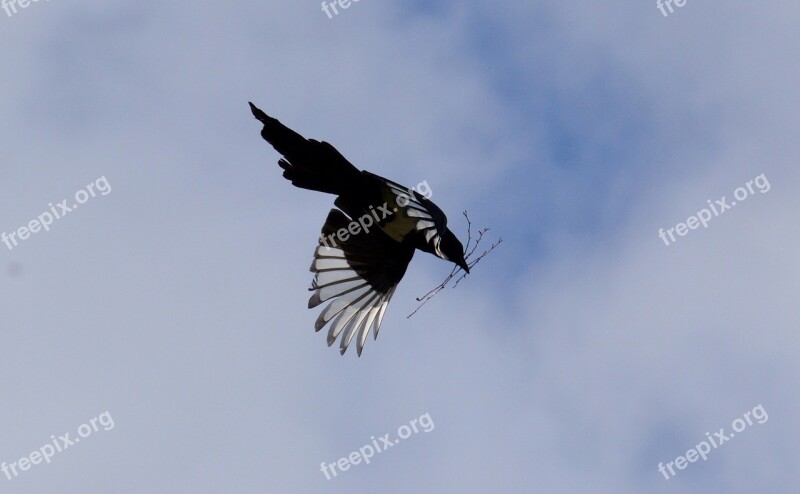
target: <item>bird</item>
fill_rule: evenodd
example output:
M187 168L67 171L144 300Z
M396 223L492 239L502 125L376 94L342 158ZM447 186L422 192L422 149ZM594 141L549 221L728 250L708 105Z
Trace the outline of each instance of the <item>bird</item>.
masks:
M308 302L309 310L329 301L314 324L317 332L330 323L326 343L330 346L341 336L339 349L342 356L355 338L357 353L360 357L370 330L376 340L386 309L416 250L427 252L456 265L468 274L469 268L462 243L447 226L447 217L439 207L418 191L356 167L328 142L305 138L249 102L254 117L263 124L261 135L282 157L278 161L284 177L296 187L331 194L337 196L321 230L319 243L315 249L310 270L315 275L309 290L314 292Z

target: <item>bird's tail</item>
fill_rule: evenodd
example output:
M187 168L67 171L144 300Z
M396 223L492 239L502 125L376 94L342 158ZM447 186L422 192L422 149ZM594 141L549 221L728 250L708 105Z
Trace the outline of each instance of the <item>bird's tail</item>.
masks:
M297 187L339 195L345 194L353 188L362 173L328 143L305 138L282 124L276 119L267 115L250 102L250 107L254 117L264 124L260 135L284 156L278 163L284 171L282 175Z

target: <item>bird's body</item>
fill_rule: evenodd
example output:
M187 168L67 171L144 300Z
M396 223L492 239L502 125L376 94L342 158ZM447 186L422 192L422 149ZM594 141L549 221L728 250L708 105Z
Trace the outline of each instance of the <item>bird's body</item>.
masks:
M416 249L424 251L453 262L469 273L462 245L447 227L447 218L435 204L418 192L372 173L358 170L330 144L302 137L250 103L252 114L265 125L260 135L284 157L278 161L284 171L283 176L298 187L337 195L334 205L340 208L331 210L322 229L319 245L315 251L311 269L315 276L311 289L315 292L309 301L309 309L332 299L314 324L317 331L333 320L328 336L329 346L341 335L340 352L344 352L355 337L359 356L371 328L376 339L387 306Z

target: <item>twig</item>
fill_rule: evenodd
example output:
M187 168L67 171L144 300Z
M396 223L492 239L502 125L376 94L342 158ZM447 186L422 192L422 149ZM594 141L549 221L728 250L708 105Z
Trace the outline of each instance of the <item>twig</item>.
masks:
M466 277L467 273L459 266L455 266L442 282L424 295L415 299L421 303L414 311L407 316L408 319L423 307L426 303L447 286L448 283L461 271L463 273L456 281L452 288L458 286L459 282ZM484 228L478 231L478 236L470 251L470 245L472 241L471 230L471 222L466 211L463 212L468 224L468 239L465 248L465 260L469 260L477 248L485 233L489 231L489 228ZM502 242L502 236L486 250L471 262L466 262L470 269L476 265Z

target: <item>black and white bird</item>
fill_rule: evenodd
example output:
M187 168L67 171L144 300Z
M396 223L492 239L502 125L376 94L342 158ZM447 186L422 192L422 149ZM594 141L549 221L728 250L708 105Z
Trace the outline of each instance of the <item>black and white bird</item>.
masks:
M447 217L435 204L418 192L367 171L360 171L327 142L307 139L285 126L250 103L252 114L264 125L260 135L284 157L278 161L284 177L297 187L337 195L334 203L339 209L331 209L324 224L310 269L315 275L310 290L314 291L308 303L309 309L331 300L320 314L315 325L317 332L332 321L326 341L330 347L341 334L340 351L343 355L354 338L359 357L370 330L377 337L386 308L416 249L427 252L454 263L469 274L469 269L461 242L447 227Z

